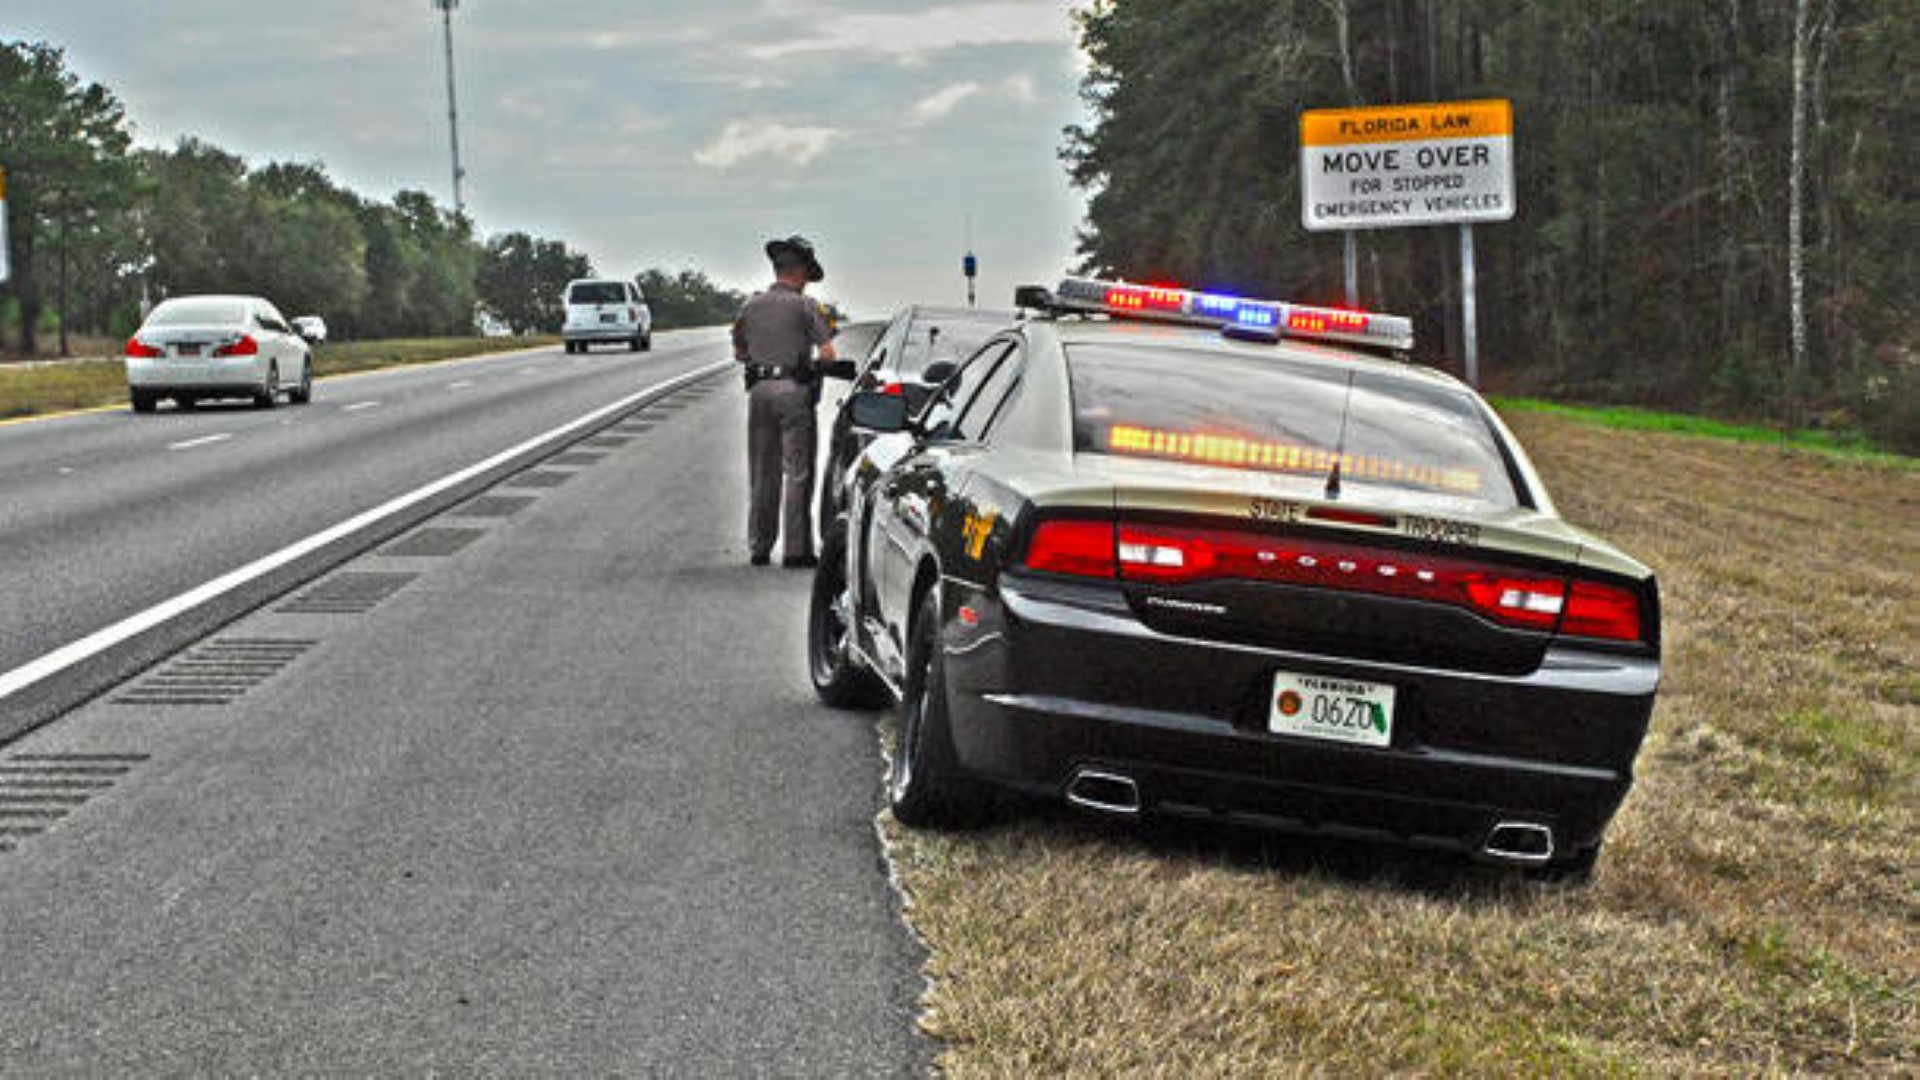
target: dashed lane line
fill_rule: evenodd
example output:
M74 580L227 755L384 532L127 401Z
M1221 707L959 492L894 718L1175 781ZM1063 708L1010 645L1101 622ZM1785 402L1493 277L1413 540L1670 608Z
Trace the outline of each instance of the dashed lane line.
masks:
M181 451L220 443L230 440L235 436L231 433L219 433L171 444L166 448L170 451Z

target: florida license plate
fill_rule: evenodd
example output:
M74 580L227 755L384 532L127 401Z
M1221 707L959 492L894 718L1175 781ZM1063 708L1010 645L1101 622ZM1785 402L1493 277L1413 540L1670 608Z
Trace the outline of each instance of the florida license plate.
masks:
M1279 671L1275 676L1269 727L1273 733L1320 740L1385 748L1391 743L1396 688L1390 685Z
M202 351L202 346L198 344L178 344L174 347L175 355L181 357L197 357L201 355Z

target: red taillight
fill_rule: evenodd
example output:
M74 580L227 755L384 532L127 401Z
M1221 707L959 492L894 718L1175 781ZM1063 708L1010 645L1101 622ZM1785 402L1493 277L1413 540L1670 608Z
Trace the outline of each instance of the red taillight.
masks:
M1291 538L1225 531L1127 525L1120 528L1117 540L1121 579L1172 584L1225 578L1286 583L1427 601L1467 608L1506 625L1545 631L1553 630L1564 606L1566 586L1558 577L1503 570L1460 560Z
M902 397L906 396L905 385L899 382L889 381L880 388L879 392L888 396Z
M1624 641L1640 641L1643 635L1638 597L1626 589L1596 583L1575 581L1573 585L1560 631L1565 635Z
M221 346L214 351L213 355L217 357L226 357L249 356L257 355L259 350L257 341L250 336L244 335L234 341Z
M638 323L640 318L638 309L629 309L629 322Z
M1432 602L1470 610L1505 626L1596 639L1642 641L1639 598L1628 589L1584 581L1568 582L1563 576L1501 567L1460 559L1321 541L1233 531L1067 520L1042 522L1036 529L1024 561L1029 570L1169 585L1224 579L1274 582Z
M134 337L128 341L125 350L125 356L129 358L148 359L158 359L164 355L163 350L154 346L149 345Z
M1116 555L1114 525L1107 521L1053 520L1040 522L1028 544L1024 562L1026 568L1043 572L1111 579L1116 576Z

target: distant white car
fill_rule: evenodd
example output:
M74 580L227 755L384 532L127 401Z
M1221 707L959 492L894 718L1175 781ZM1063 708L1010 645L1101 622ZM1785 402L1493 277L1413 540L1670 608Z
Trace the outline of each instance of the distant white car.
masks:
M563 334L567 353L585 352L595 343L624 343L633 351L651 350L652 314L644 296L634 282L610 279L582 279L569 283L564 298L566 313Z
M180 408L191 408L203 399L250 397L259 408L274 408L283 392L291 403L304 404L311 400L313 368L310 345L268 301L252 296L198 296L171 299L157 306L127 344L124 356L132 405L135 412L151 413L161 398L172 398Z
M291 320L292 327L298 335L310 343L315 344L324 343L328 338L328 328L323 318L316 316L301 316Z

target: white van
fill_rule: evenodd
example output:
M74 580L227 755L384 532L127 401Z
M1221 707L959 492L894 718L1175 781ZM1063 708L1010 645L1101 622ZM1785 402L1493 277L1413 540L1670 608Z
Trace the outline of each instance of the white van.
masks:
M567 353L586 352L593 343L624 343L633 351L651 350L652 315L644 296L634 282L609 279L581 279L569 283L564 298L566 315L563 333Z

